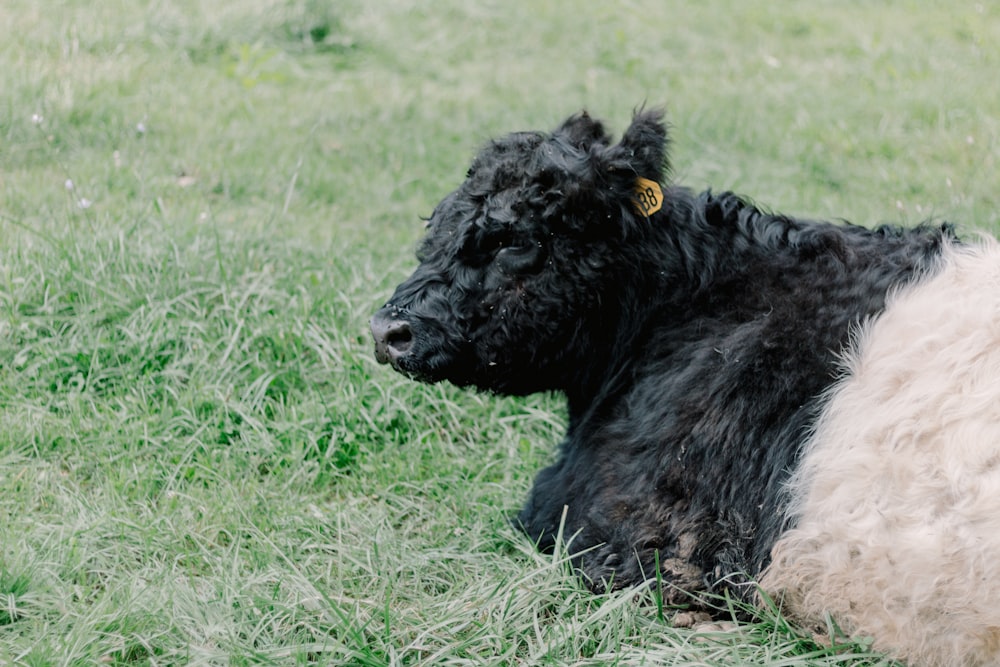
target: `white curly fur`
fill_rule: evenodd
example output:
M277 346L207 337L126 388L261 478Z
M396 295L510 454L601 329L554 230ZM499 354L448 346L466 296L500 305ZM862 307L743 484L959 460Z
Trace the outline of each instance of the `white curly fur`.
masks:
M805 621L822 624L827 614L854 637L872 637L875 647L918 666L1000 665L1000 244L986 239L973 247L947 247L936 273L893 297L882 316L862 326L845 360L845 378L834 387L793 479L791 514L797 527L783 535L774 548L772 563L761 579L762 588L782 600L787 611Z

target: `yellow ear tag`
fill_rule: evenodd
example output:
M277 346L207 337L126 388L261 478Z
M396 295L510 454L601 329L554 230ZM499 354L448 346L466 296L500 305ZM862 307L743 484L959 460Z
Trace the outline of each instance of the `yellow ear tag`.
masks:
M661 186L656 182L639 176L636 180L635 196L636 194L635 205L638 212L646 217L648 217L662 208L663 196Z

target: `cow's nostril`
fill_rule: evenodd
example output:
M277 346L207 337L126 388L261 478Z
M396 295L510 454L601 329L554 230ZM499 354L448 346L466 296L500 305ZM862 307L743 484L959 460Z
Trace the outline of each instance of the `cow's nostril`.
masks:
M413 342L413 337L411 327L405 322L397 322L395 326L391 327L387 332L386 337L387 344L389 348L399 354L403 354L408 352Z

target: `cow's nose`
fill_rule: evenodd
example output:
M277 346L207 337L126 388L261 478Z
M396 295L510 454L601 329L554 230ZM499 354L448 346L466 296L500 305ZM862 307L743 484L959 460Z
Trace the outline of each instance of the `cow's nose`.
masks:
M413 334L409 323L404 320L395 319L379 312L371 318L370 326L375 345L375 356L379 363L393 363L410 352L413 342Z

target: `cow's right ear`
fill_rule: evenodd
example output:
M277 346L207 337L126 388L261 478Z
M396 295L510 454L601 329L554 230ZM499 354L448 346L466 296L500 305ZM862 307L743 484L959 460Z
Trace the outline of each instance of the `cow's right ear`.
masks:
M661 183L668 169L668 143L667 128L662 110L638 111L619 143L608 150L609 167L619 174L625 172L637 177Z

